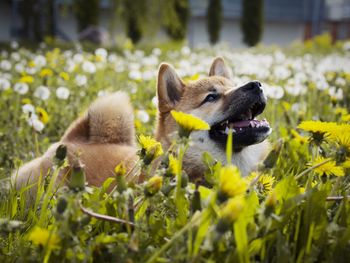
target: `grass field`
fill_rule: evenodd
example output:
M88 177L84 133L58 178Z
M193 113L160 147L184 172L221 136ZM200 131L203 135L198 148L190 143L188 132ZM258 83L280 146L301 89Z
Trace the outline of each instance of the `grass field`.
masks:
M5 262L100 262L348 262L350 255L350 206L348 200L350 189L350 43L338 43L336 47L331 46L327 37L320 37L312 41L283 50L263 47L238 51L223 47L212 49L191 50L186 47L174 50L167 48L138 50L125 48L123 52L115 53L102 48L89 52L79 50L42 47L32 50L14 46L0 53L0 142L0 258ZM122 89L130 95L135 111L135 125L138 135L153 135L157 101L155 94L157 72L160 62L165 61L173 65L186 83L207 75L212 61L217 56L222 56L233 71L233 81L237 86L254 79L261 81L269 100L263 117L267 118L273 129L271 136L272 151L257 171L243 179L233 166L223 166L215 161L215 156L203 156L208 166L206 177L212 188L195 187L181 170L181 157L189 143L189 139L179 138L174 144L176 156L163 153L164 162L161 168L151 174L146 156L149 149L141 144L139 168L148 174L149 179L142 185L125 184L123 167L116 168L115 177L107 180L101 188L86 186L81 182L56 189L53 184L54 173L40 181L35 201L30 204L26 202L26 189L17 191L9 185L9 175L23 163L41 155L51 143L57 141L71 122L96 98ZM115 180L119 187L111 192L106 191ZM72 177L84 179L79 170ZM148 138L151 148L160 146ZM57 167L64 166L64 161L56 160Z

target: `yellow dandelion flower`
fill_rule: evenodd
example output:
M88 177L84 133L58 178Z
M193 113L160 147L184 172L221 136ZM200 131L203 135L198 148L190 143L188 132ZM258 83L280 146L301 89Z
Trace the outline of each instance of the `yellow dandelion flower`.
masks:
M44 78L45 77L51 77L53 75L53 71L51 69L45 68L41 70L39 74L39 76Z
M335 114L338 115L347 115L348 113L347 109L342 107L339 107L335 109Z
M258 191L264 194L267 194L271 192L272 191L272 187L275 181L275 178L272 176L267 174L263 174L258 177L258 173L256 172L252 172L250 175L244 178L247 182L248 184L252 183L254 179L258 178L257 182L255 184Z
M172 175L179 175L177 174L181 173L180 167L181 167L179 160L174 156L171 153L169 156L169 170Z
M226 204L222 209L220 212L221 216L225 221L232 222L236 221L242 213L242 212L244 209L245 205L245 201L243 197L241 196L236 196L238 197L230 198Z
M349 169L350 167L350 158L346 158L345 162L342 163L342 167L346 169Z
M298 128L312 133L319 133L323 134L328 132L336 126L336 123L332 122L311 121L310 121L304 121L298 125Z
M96 62L100 62L104 61L104 58L102 56L98 55L95 56L95 60Z
M312 133L312 141L318 145L320 145L326 138L329 134L330 130L332 130L337 124L333 122L310 121L309 121L304 121L298 125L298 128Z
M304 187L299 187L300 192L301 194L305 193L306 188ZM317 181L312 181L311 184L311 188L315 187L317 185Z
M119 163L114 169L115 175L117 176L121 176L125 175L126 171L126 168L123 162Z
M66 72L60 72L59 75L63 80L68 81L70 78L69 74Z
M347 115L343 115L341 118L342 121L346 122L350 122L350 114L345 114Z
M265 174L261 176L260 177L258 181L258 185L257 183L258 188L262 193L267 194L271 192L272 191L272 187L275 181L275 179L274 177L270 175Z
M326 74L325 74L327 79L330 80L334 79L336 77L336 73L334 72L328 71L330 72L326 72Z
M49 121L49 116L47 112L42 108L41 107L37 107L36 110L38 114L40 121L45 124Z
M340 177L345 175L344 169L342 167L338 166L337 166L335 161L330 161L328 162L315 168L314 169L315 172L320 175L326 175L328 176L333 175L338 176ZM326 160L330 160L322 157L319 157L310 164L308 165L313 166L314 166L326 161Z
M138 139L139 142L141 146L141 156L146 164L148 164L152 162L153 160L157 158L163 154L162 146L161 146L160 142L156 141L156 140L149 136L140 135Z
M337 143L346 147L350 148L350 124L337 124L339 125L335 125L328 130L329 134L329 139L332 140L336 141Z
M305 144L309 141L308 140L306 137L302 136L296 131L293 128L291 131L292 137L293 137L295 141L299 142L301 144Z
M283 109L287 112L291 109L291 104L285 101L283 101L282 104Z
M131 40L131 39L128 38L123 44L123 49L130 50L134 49L134 46Z
M22 76L19 81L19 82L26 83L30 84L34 82L34 78L32 76L26 75L24 76Z
M187 137L188 137L191 132L195 130L209 130L210 128L209 124L202 120L190 114L182 113L184 112L178 112L172 109L171 114L172 116L180 127L180 136Z
M31 100L28 98L23 98L21 101L22 104L32 104Z
M241 177L240 173L237 167L236 167L232 165L228 165L230 166L222 167L220 171L219 188L220 193L224 195L226 197L232 197L240 195L245 193L247 189L247 181Z
M28 238L28 240L32 242L33 244L42 246L46 247L50 250L54 249L59 248L60 239L58 235L49 231L48 229L42 228L37 226L29 233Z
M153 195L159 191L161 189L163 181L163 177L161 176L154 176L148 180L145 187L145 194L148 195Z
M251 172L249 175L244 178L247 182L249 184L253 182L253 180L257 178L259 174L256 172Z
M28 67L34 68L36 65L34 61L32 60L31 59L28 63Z
M197 73L189 77L184 78L185 83L186 82L191 81L195 81L199 79L200 75Z

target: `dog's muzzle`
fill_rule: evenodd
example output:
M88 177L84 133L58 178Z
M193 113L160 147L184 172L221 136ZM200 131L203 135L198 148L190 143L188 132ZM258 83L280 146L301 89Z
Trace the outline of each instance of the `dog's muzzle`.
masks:
M225 147L226 147L227 137L231 129L232 130L233 138L233 150L238 151L242 150L243 147L259 143L265 140L271 132L271 129L267 120L266 119L260 120L255 118L262 113L266 107L267 99L263 91L261 84L257 80L246 84L227 95L225 99L223 119L211 126L209 133L210 138Z

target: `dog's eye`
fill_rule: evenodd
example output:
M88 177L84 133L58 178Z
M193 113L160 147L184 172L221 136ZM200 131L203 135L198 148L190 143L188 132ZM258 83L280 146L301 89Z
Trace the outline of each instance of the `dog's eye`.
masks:
M219 95L220 94L214 93L212 93L208 95L207 96L202 103L203 104L207 102L213 102L218 99Z

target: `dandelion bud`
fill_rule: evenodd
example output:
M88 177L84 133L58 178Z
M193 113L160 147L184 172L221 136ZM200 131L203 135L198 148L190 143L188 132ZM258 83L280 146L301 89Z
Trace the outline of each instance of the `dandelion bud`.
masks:
M120 194L121 193L127 189L127 187L125 179L126 169L123 163L121 163L117 165L114 170L116 178L117 186L117 190Z
M276 206L277 202L276 194L273 192L269 194L266 199L265 204L265 208L264 212L265 216L267 216L271 215L274 210L275 206Z
M70 180L68 184L69 188L77 191L84 190L85 186L85 174L84 170L82 166L76 166L72 168L70 175Z
M198 190L198 185L196 185L196 188L193 195L192 201L191 203L192 213L194 213L198 210L199 212L202 208L201 207L201 199L200 192Z
M62 214L64 213L66 209L68 204L67 200L63 197L60 197L58 200L57 207L56 205L56 210L58 214Z
M181 174L181 187L184 188L188 185L189 178L186 172L184 170Z
M163 181L163 177L159 176L152 176L154 177L150 178L146 184L145 189L145 195L148 196L152 196L158 192L161 189Z
M162 147L160 143L154 139L148 136L139 135L141 136L138 138L141 148L140 154L140 158L144 160L143 161L145 165L149 165L152 161L162 155L163 153Z
M166 196L170 195L168 194L177 186L174 184L167 184L163 186L161 190L164 195Z
M172 177L175 176L181 172L180 166L181 168L180 162L174 155L170 154L168 158L168 168L165 175L168 177Z

